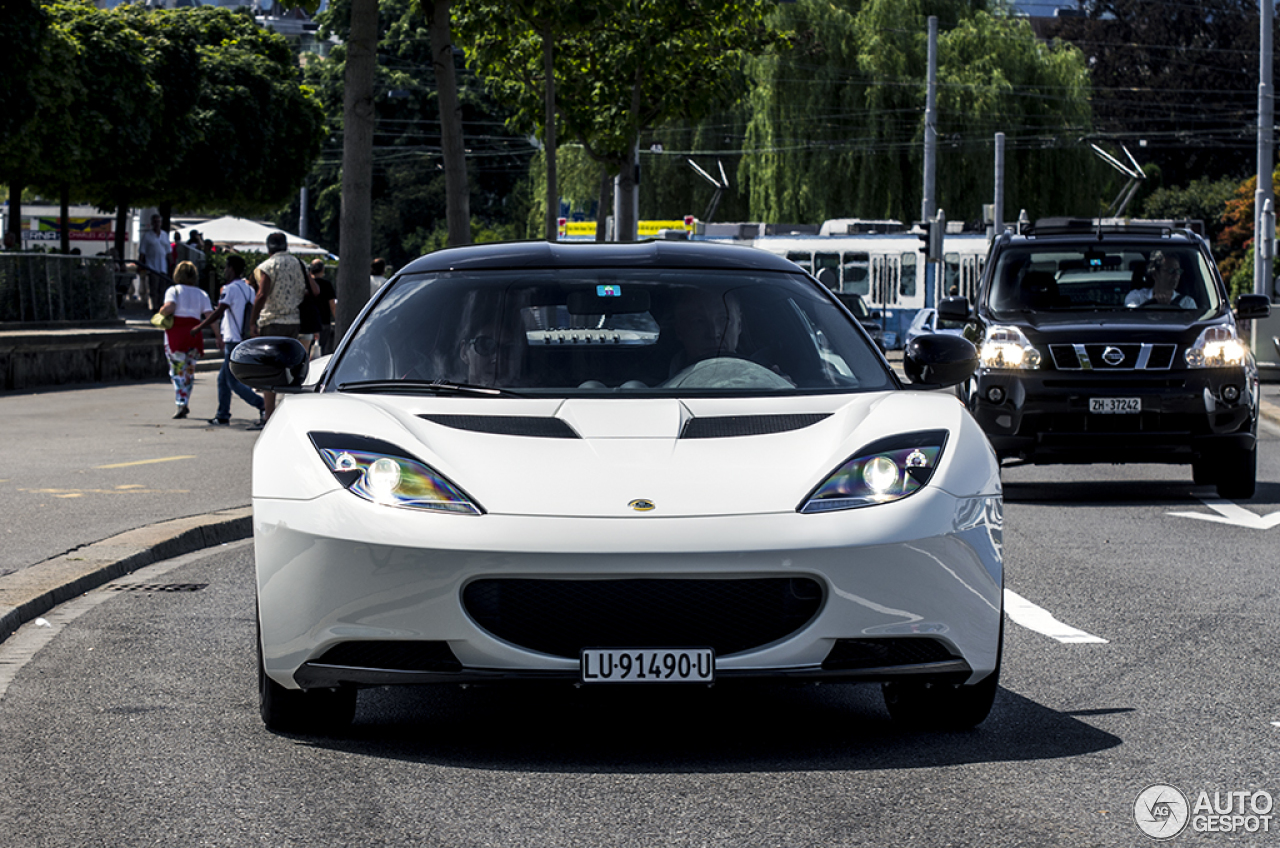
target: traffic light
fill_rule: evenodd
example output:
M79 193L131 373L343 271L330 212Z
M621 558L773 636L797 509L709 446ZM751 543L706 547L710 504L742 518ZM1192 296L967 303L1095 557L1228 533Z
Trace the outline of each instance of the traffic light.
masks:
M920 231L916 234L922 243L922 248L925 254L925 262L937 261L934 251L934 232L938 225L934 221L917 221L915 225Z

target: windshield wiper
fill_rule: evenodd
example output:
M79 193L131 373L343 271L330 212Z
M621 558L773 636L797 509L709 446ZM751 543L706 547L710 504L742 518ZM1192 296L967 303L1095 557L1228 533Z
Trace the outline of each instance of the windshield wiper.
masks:
M368 380L340 383L337 390L344 392L362 393L445 394L459 394L498 397L496 396L520 397L515 393L502 389L446 381L400 380Z

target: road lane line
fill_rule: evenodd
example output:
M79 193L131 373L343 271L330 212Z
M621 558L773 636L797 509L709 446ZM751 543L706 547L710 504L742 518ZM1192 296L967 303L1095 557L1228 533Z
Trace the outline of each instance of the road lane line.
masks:
M1004 592L1004 610L1014 622L1026 628L1050 637L1064 643L1108 643L1107 639L1095 636L1062 623L1049 612L1006 588Z
M195 458L194 454L161 458L144 460L112 464L98 466L94 469L111 469L158 463Z

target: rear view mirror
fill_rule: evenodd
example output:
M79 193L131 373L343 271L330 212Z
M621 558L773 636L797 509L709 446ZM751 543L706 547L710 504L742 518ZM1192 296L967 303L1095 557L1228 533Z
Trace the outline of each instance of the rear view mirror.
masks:
M570 315L610 315L643 313L649 311L650 305L649 292L641 288L612 283L596 285L593 289L582 289L570 292L567 298L567 309Z
M951 296L942 299L937 309L938 318L942 320L965 322L969 321L970 308L966 297L960 296Z
M302 390L309 368L309 362L306 351L296 338L267 336L249 339L238 344L232 352L229 367L233 375L243 383L257 389L279 392L296 392Z
M1270 313L1270 301L1267 296L1256 294L1243 294L1238 297L1235 306L1235 311L1237 320L1267 318Z

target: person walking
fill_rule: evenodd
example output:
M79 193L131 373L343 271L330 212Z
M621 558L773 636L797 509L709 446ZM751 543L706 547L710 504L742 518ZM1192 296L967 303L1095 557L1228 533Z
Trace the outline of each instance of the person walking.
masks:
M287 251L287 236L281 232L274 232L268 235L266 242L269 255L254 271L259 287L254 303L251 325L251 336L282 336L296 339L300 333L300 307L307 284L305 269L300 260ZM263 424L273 414L276 403L276 393L264 390L263 395L265 406Z
M370 297L374 294L386 283L388 278L385 276L386 268L386 263L384 259L380 258L375 258L371 264L370 289Z
M206 292L198 287L199 275L194 263L183 261L174 270L174 284L165 292L163 304L159 310L160 314L173 318L173 323L165 331L165 352L170 368L170 375L175 388L176 411L174 420L188 417L190 399L197 364L203 352L203 334L195 329L212 311L212 305Z
M165 287L170 267L170 246L168 234L163 231L161 215L153 214L150 220L150 229L141 234L139 245L139 262L145 269L145 289L143 299L151 312L159 311L162 303L161 293L165 291Z
M217 379L218 401L217 411L209 423L218 426L230 425L231 396L233 392L258 412L258 422L262 422L265 416L263 399L249 387L237 379L230 371L231 355L239 343L246 338L255 292L243 277L246 265L243 257L234 254L227 257L224 274L226 282L221 291L218 304L193 330L199 331L221 319L217 343L224 356Z
M317 258L311 262L310 270L312 278L320 293L314 297L318 299L319 308L320 328L319 335L321 355L333 354L334 346L332 335L332 323L336 315L336 291L332 282L327 276L327 270L323 259Z

